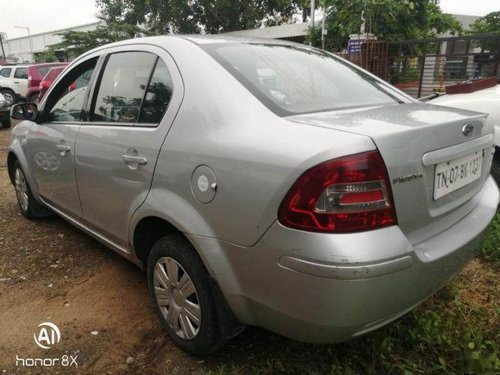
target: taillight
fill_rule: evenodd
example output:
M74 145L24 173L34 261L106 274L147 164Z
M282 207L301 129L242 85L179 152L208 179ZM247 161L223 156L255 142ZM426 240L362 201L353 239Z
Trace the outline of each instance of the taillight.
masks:
M283 225L301 230L321 232L346 233L371 230L397 224L389 180L386 168L381 156L377 150L353 155L325 162L314 167L305 172L296 182L287 194L279 209L278 218Z

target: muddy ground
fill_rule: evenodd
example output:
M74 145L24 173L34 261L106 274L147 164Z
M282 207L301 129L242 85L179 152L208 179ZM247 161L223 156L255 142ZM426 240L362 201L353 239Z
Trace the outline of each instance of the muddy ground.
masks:
M147 374L197 373L215 368L223 369L226 362L251 363L255 360L265 361L270 352L278 352L280 346L286 347L291 359L318 361L308 353L310 346L300 345L262 330L248 329L221 351L207 358L194 358L177 349L169 338L165 336L154 314L149 297L144 273L135 266L57 217L31 222L20 215L13 190L7 175L5 163L9 131L2 129L0 133L0 374L29 374L46 373L48 369L20 366L19 358L54 358L66 355L77 356L78 367L65 368L60 366L50 368L53 373L110 374L132 373ZM50 350L39 349L32 338L38 325L46 320L57 324L61 331L61 341ZM356 341L362 346L364 337ZM342 344L334 347L343 351Z

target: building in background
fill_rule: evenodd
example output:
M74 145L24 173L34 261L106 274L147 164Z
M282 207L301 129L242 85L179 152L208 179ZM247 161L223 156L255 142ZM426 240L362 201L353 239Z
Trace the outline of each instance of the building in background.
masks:
M34 58L37 53L41 53L45 51L47 47L61 42L62 38L59 34L68 31L88 31L96 29L100 22L86 24L37 34L32 34L29 38L28 36L9 39L5 38L5 33L3 33L4 37L2 39L3 47L7 61L10 59L17 60L18 63L29 63L34 62ZM56 51L54 52L60 61L64 61L64 51ZM1 58L2 51L0 48L0 60ZM9 61L13 63L17 61Z

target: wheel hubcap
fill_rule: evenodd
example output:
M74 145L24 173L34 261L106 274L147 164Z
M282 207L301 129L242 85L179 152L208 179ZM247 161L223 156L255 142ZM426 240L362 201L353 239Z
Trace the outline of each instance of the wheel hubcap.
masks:
M154 273L154 288L156 300L163 316L171 328L179 337L187 340L195 338L198 334L201 326L201 310L196 289L191 279L179 263L171 257L163 257L158 260L155 266Z
M17 199L21 208L24 212L26 212L28 208L28 195L27 184L23 173L20 169L16 169L15 174L15 187Z
M2 94L8 106L12 105L14 102L14 98L11 93L7 92L2 93Z

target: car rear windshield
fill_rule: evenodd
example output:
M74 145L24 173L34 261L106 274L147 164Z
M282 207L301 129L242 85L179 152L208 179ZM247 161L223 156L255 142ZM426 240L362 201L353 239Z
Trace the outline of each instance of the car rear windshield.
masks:
M281 45L259 44L225 44L215 43L201 46L223 66L264 104L280 116L285 116L299 114L396 103L400 102L397 98L386 86L362 71L351 66L329 54L317 50Z

